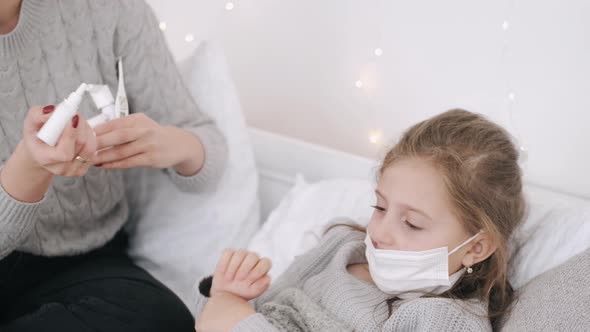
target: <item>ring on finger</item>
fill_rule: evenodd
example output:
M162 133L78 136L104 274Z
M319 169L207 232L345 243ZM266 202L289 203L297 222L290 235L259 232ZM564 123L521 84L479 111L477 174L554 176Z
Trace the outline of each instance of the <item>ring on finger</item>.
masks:
M82 164L86 164L88 161L89 160L82 157L79 155L77 156L76 156L74 160L75 160L81 163Z

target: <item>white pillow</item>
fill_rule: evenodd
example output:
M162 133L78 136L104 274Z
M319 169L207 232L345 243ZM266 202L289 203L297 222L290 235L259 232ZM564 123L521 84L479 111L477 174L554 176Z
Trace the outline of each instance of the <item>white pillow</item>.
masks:
M261 230L256 234L249 245L250 249L273 260L271 276L275 277L281 274L293 260L295 256L300 255L318 243L326 228L337 217L348 217L362 225L366 225L372 212L369 206L374 203L374 184L368 181L346 179L328 180L308 185L300 176L292 189L271 214ZM529 201L530 213L520 228L515 231L511 244L514 253L509 278L513 286L517 288L536 276L566 261L570 258L590 247L590 206L587 202L532 186L526 186L525 192ZM514 249L520 247L519 252Z
M301 175L297 175L295 184L276 209L272 211L263 227L253 238L248 248L262 256L272 258L273 266L269 274L274 279L286 269L295 257L302 254L318 244L328 225L340 218L351 218L356 224L367 225L372 213L371 206L374 202L374 185L367 181L351 179L339 179L322 181L312 184L307 184Z
M535 277L565 262L570 258L590 247L590 203L568 196L532 186L527 186L526 191L529 208L529 214L524 223L514 232L511 244L512 258L509 279L513 287L518 289Z
M161 170L138 169L128 175L128 180L131 211L135 211L131 225L131 239L129 253L134 260L177 294L192 311L192 287L197 280L212 273L222 250L227 247L245 247L259 226L258 177L252 148L237 95L221 50L204 41L197 49L192 57L180 65L181 72L185 75L186 84L199 108L216 120L218 126L227 139L229 154L228 165L215 193L197 194L180 192Z

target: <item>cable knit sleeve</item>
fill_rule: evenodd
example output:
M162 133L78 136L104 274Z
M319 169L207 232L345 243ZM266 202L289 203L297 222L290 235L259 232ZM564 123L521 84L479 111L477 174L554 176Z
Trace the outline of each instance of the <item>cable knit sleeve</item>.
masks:
M492 331L491 324L484 305L480 302L469 303L469 301L464 301L441 298L424 298L409 302L399 307L383 326L383 331L423 331L427 332L446 331L456 331L473 332Z
M162 125L172 125L186 129L198 137L204 147L205 153L205 163L196 175L186 177L178 174L171 168L164 170L182 191L200 192L213 190L224 171L227 159L227 150L226 141L211 118L199 110L183 82L163 35L158 26L158 22L151 8L142 0L126 0L120 2L119 19L115 33L115 54L123 59L126 89L131 112L142 112Z
M231 332L254 332L252 331L261 332L279 332L279 330L274 327L262 314L256 314L252 315L241 321L235 327L231 329Z
M286 271L279 276L272 284L271 288L255 301L256 306L264 303L278 294L285 289L290 288L301 288L306 280L322 271L331 260L339 247L348 242L354 239L362 238L361 233L352 230L348 227L344 226L337 226L330 230L323 238L320 245L310 250L303 255L296 258ZM351 222L346 220L344 221L338 221L338 223Z
M37 213L39 205L41 205L44 199L38 202L32 203L27 203L18 201L7 193L4 188L0 184L0 259L7 256L18 247L21 243L29 234L32 230L37 220ZM0 173L2 166L0 165Z

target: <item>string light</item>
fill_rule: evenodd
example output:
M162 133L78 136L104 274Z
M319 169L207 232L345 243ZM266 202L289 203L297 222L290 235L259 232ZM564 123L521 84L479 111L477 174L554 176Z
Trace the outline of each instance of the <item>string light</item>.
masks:
M373 144L378 144L382 137L382 132L378 130L369 131L369 141ZM502 22L501 27L504 32L507 32L511 26L509 21L510 17ZM234 2L226 2L224 10L231 11L236 8ZM185 35L184 41L191 44L195 39L194 35L189 33ZM373 50L373 54L377 57L383 56L383 48L377 47ZM515 101L517 95L512 90L506 95L511 103ZM361 79L355 81L355 88L362 89L365 84ZM159 21L159 29L163 31L167 30L167 23L164 21ZM519 145L521 156L528 157L528 153L524 146ZM507 42L505 38L502 54L502 58L505 59L507 46ZM509 106L509 112L512 119L512 112L513 114L512 106ZM515 0L512 0L512 7L514 7ZM507 84L509 84L509 78L507 78Z
M378 144L381 140L382 136L382 132L379 130L374 130L376 131L371 131L369 134L369 141L373 144Z
M185 41L188 43L193 42L194 40L194 36L191 34L187 34L185 37Z
M519 129L514 118L514 102L516 98L516 93L512 90L510 74L505 63L507 58L508 50L508 31L510 28L511 24L510 24L513 12L516 4L516 0L510 0L509 11L506 19L502 22L501 27L504 33L504 40L501 52L501 60L503 72L505 76L505 80L508 102L507 107L508 115L509 113L510 124L513 128L519 152L519 162L524 164L528 159L528 151L522 143L522 140Z
M505 31L507 31L508 30L510 26L508 21L504 21L502 25L502 29Z

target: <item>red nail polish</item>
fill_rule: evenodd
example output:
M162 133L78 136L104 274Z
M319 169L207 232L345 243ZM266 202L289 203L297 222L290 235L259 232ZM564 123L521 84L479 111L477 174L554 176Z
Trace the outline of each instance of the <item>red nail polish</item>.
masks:
M43 108L43 114L47 114L53 112L55 110L55 106L53 105L48 105Z
M79 115L75 115L72 119L72 124L73 128L77 128L78 127L79 119Z
M93 166L98 167L104 166L103 165L103 163L99 163L101 164L96 164Z

